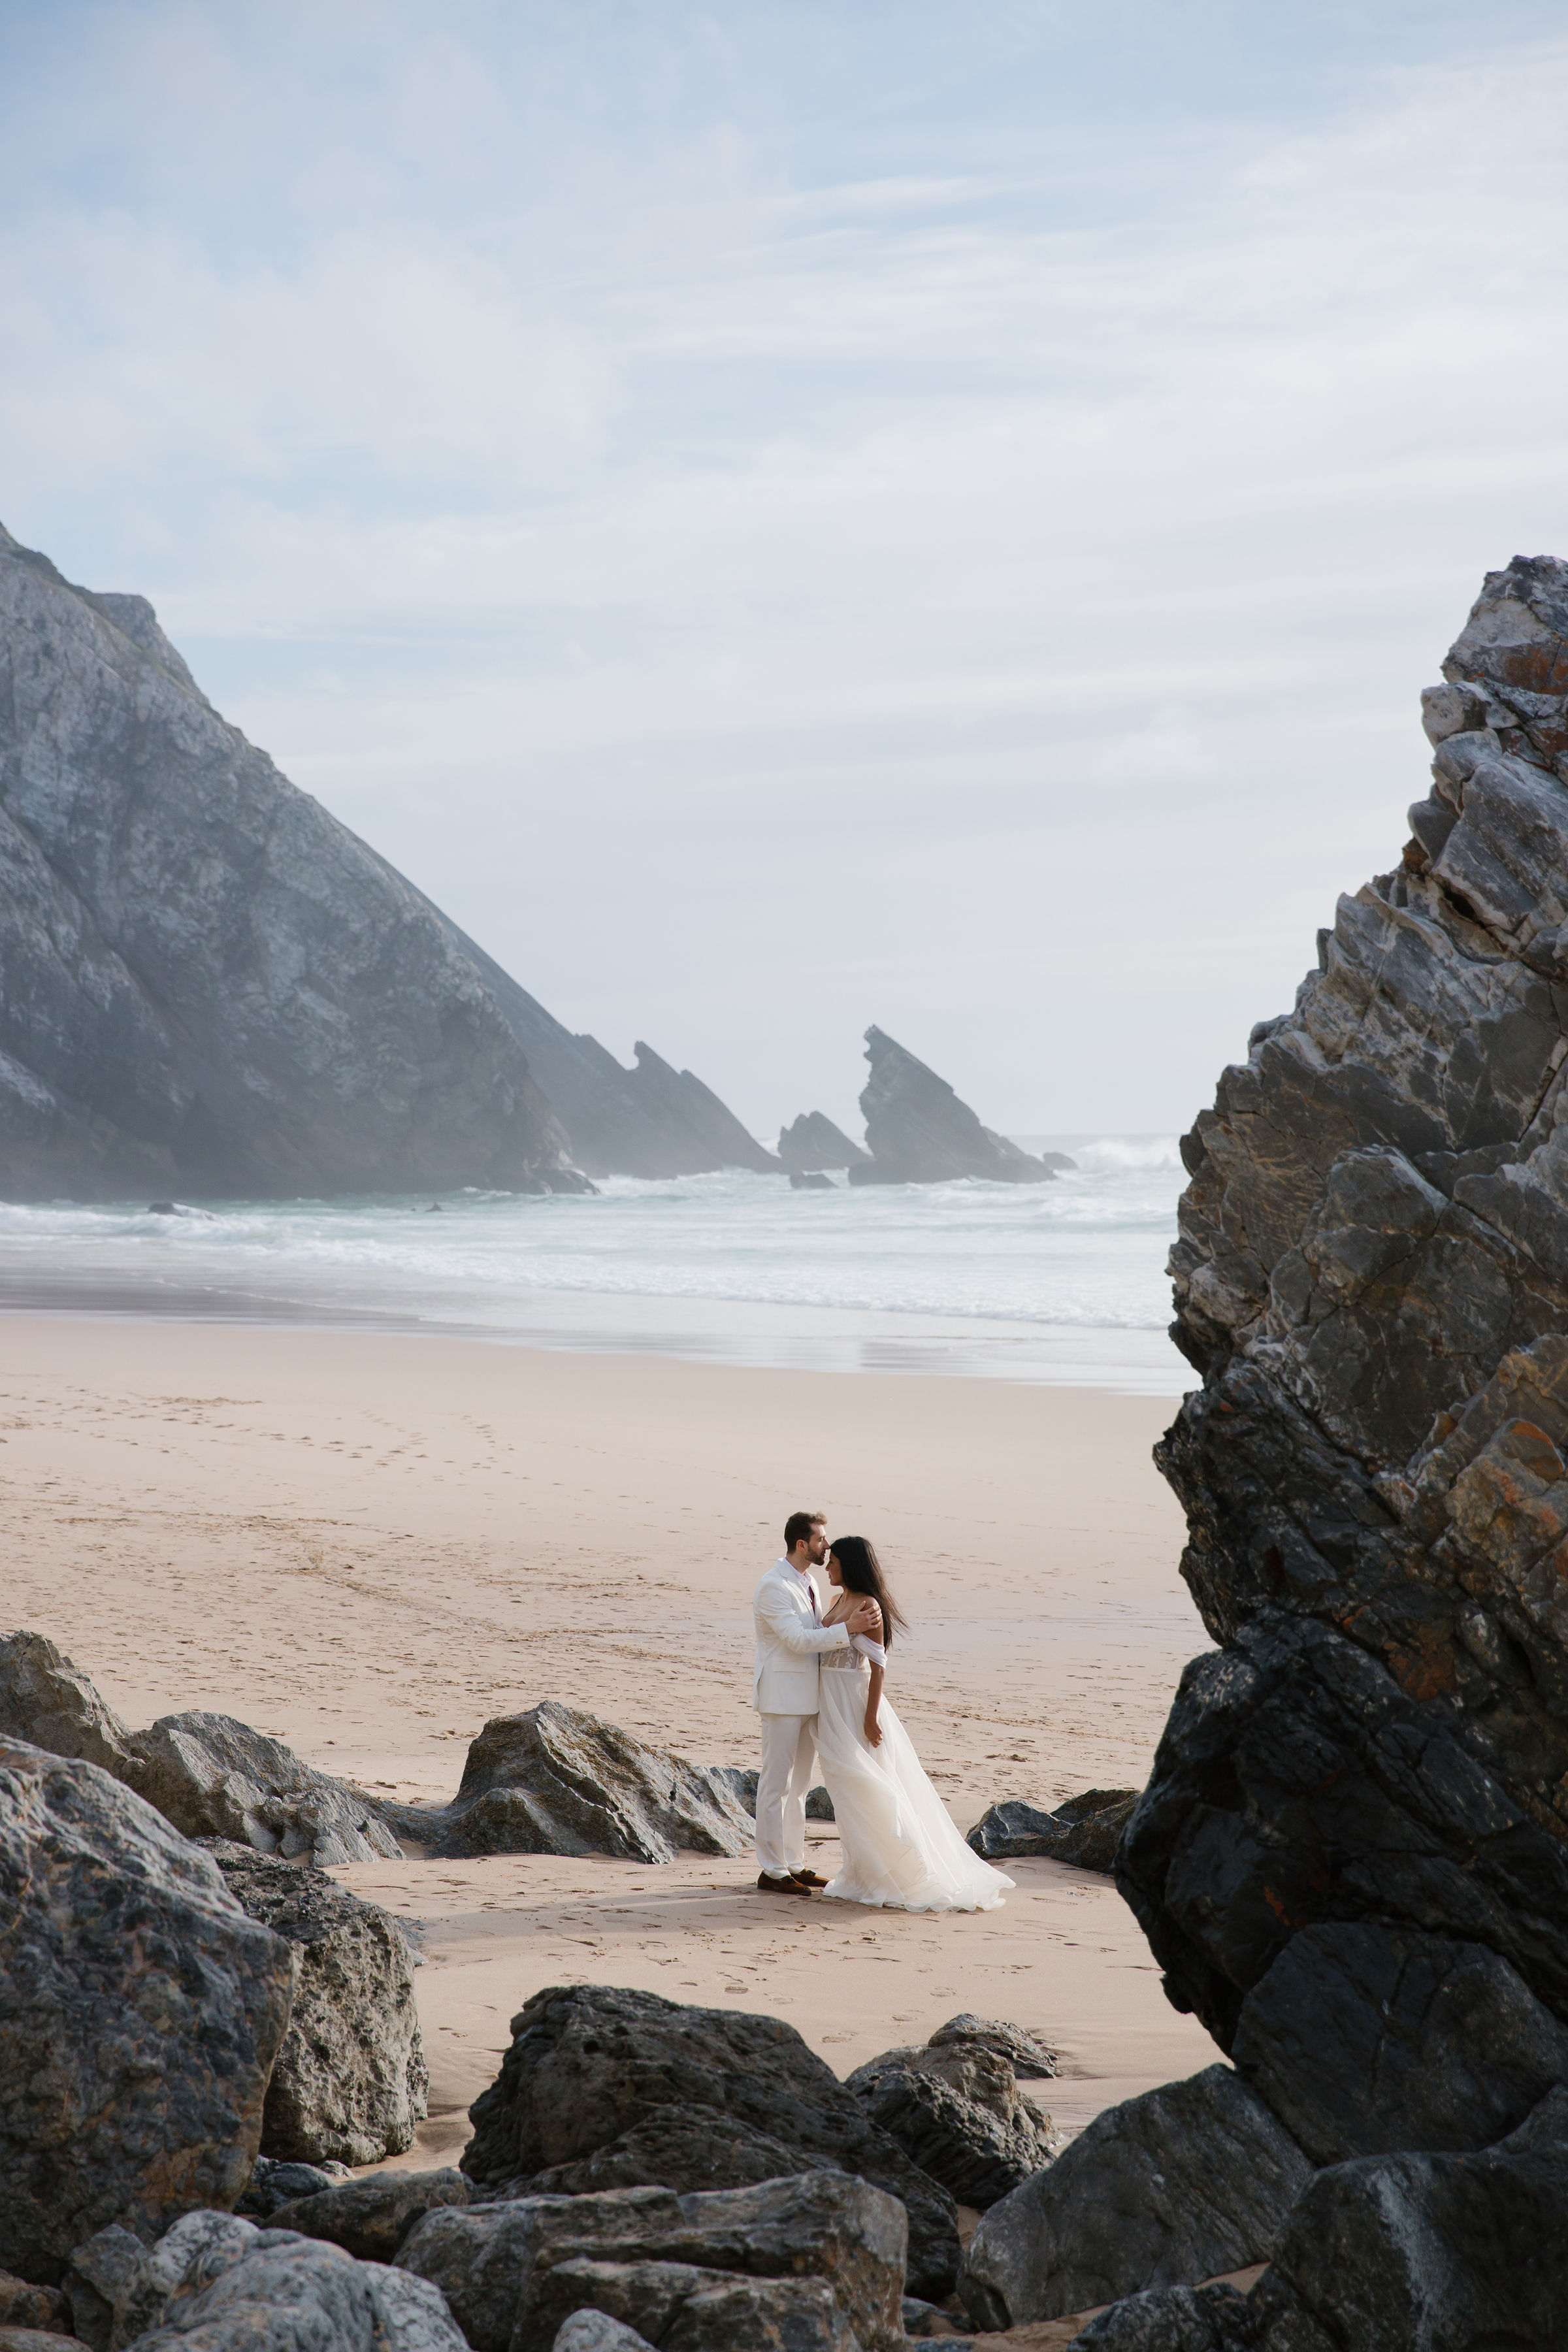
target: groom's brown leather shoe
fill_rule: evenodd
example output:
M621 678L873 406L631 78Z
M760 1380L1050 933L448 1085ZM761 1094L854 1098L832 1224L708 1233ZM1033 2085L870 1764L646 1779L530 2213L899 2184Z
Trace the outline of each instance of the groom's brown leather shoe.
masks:
M764 1874L760 1875L757 1883L758 1890L771 1894L793 1895L807 1895L813 1891L809 1885L799 1883L794 1875L775 1879Z
M826 1879L809 1869L804 1868L791 1873L791 1876L797 1886L812 1891L825 1887L827 1883Z

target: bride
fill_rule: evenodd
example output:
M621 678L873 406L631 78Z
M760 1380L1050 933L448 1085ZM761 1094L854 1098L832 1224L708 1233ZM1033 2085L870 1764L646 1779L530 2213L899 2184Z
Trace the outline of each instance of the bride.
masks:
M844 1537L828 1552L827 1571L837 1596L823 1622L829 1626L847 1618L861 1596L869 1595L881 1610L881 1643L855 1633L847 1646L822 1653L816 1738L820 1767L833 1804L842 1853L842 1865L823 1895L913 1911L990 1909L1001 1904L1013 1881L981 1860L968 1847L921 1768L910 1740L883 1692L887 1651L895 1629L908 1629L888 1590L873 1546L862 1537Z

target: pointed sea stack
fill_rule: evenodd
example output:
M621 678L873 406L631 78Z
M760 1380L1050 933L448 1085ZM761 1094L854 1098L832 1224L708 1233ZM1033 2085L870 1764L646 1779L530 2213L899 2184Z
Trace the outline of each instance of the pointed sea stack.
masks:
M801 1114L789 1127L781 1130L778 1142L778 1160L792 1173L805 1174L850 1168L868 1163L869 1155L843 1133L824 1113Z
M864 1034L871 1075L859 1098L871 1160L850 1164L849 1181L854 1185L942 1181L973 1177L1016 1183L1051 1181L1056 1170L983 1124L950 1085L874 1024Z

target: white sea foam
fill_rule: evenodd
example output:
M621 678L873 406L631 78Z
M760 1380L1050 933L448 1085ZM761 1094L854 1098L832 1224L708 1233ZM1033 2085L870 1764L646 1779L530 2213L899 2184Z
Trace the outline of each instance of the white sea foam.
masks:
M402 1328L463 1328L563 1345L658 1347L731 1360L842 1363L1035 1379L1092 1378L1172 1393L1184 1374L1166 1339L1170 1291L1163 1274L1182 1170L1166 1139L1078 1139L1077 1169L1046 1186L975 1183L792 1192L780 1179L736 1171L657 1183L609 1179L595 1197L530 1198L474 1191L445 1196L439 1213L407 1199L189 1204L179 1216L152 1216L143 1206L0 1205L0 1297L13 1305L92 1304L133 1312L264 1314L300 1320L391 1319Z

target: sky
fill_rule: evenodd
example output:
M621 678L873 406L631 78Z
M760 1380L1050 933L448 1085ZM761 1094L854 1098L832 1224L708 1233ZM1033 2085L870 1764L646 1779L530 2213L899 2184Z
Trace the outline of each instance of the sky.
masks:
M1516 553L1568 552L1568 24L1542 0L1391 0L1261 8L1211 0L774 0L774 5L189 0L0 1L0 521L88 586L145 593L217 707L460 922L558 1016L628 1059L636 1038L704 1077L760 1135L813 1107L858 1129L861 1031L875 1021L951 1079L992 1126L1026 1133L1184 1128L1258 1020L1288 1006L1338 895L1396 863L1426 767L1417 708L1486 573Z

